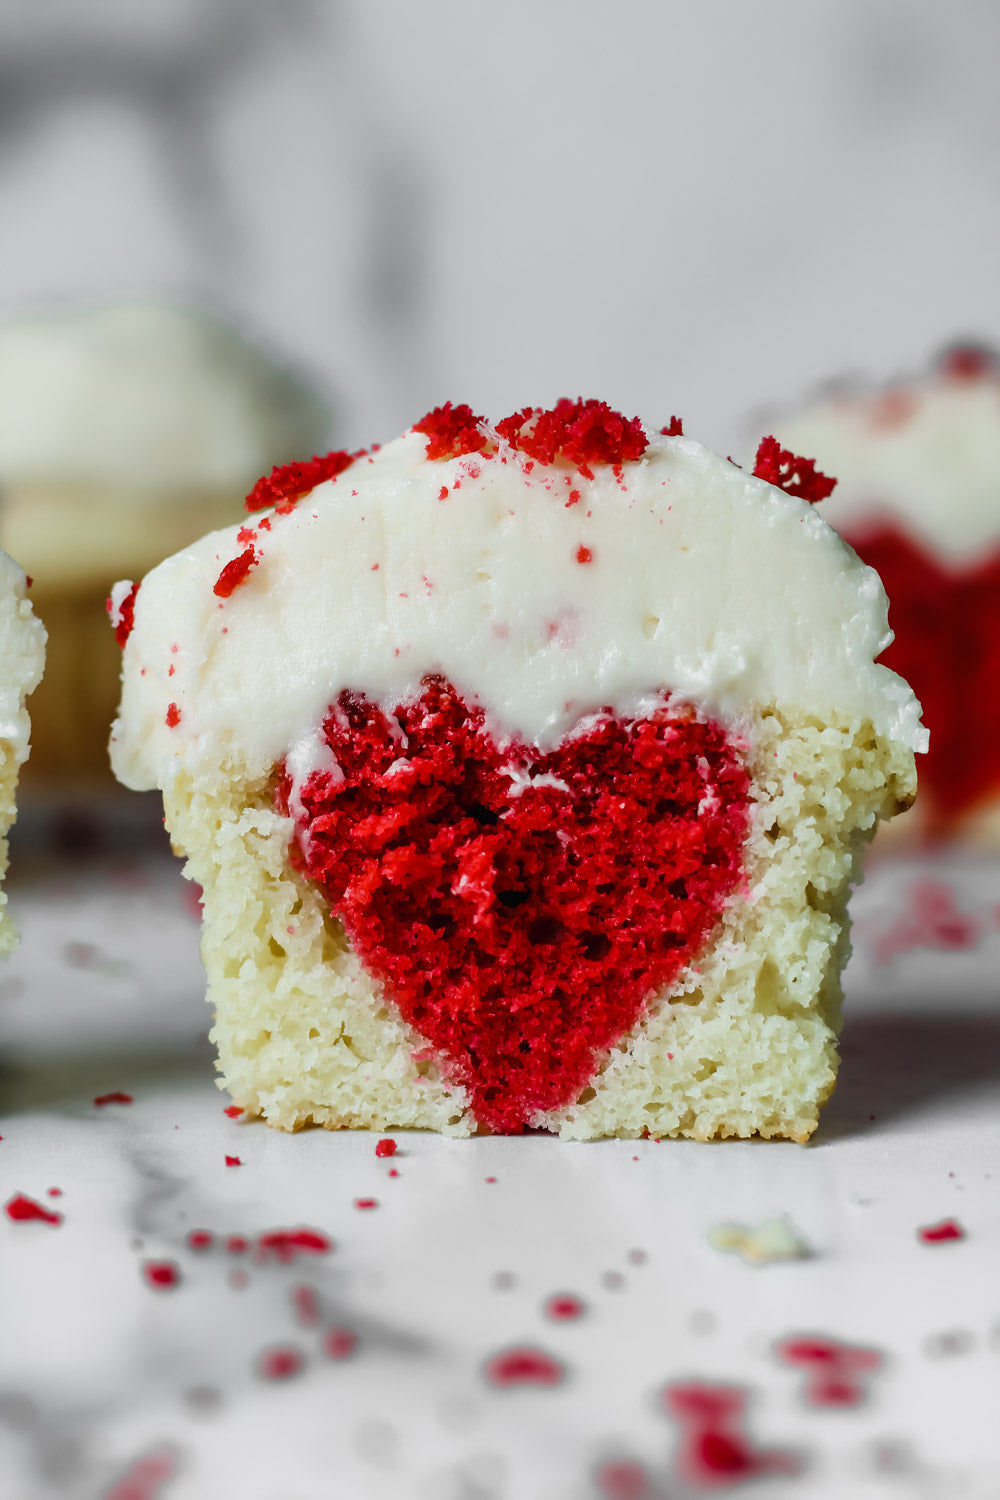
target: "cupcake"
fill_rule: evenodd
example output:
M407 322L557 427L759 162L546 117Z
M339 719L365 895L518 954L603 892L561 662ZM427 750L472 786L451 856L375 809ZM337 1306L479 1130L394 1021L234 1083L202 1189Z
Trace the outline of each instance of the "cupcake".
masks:
M25 700L41 680L45 659L46 630L33 612L27 593L28 581L22 569L6 553L0 552L0 883L6 872L8 852L7 837L16 815L16 794L19 772L28 755L30 726ZM6 954L16 946L19 937L6 909L6 895L0 888L0 953Z
M5 416L0 435L0 541L34 577L34 600L49 629L48 674L33 704L34 738L31 779L55 783L107 776L106 738L117 699L118 660L106 627L105 603L112 582L126 572L139 575L207 530L237 519L246 490L261 470L325 440L329 416L314 394L236 330L201 313L163 304L135 302L84 307L0 324L0 398Z
M336 453L274 471L249 494L247 523L212 533L116 593L116 627L124 642L122 699L110 746L115 773L130 788L161 788L170 836L204 895L203 949L222 1083L245 1110L278 1127L420 1127L456 1134L544 1129L567 1136L809 1136L834 1082L848 888L874 826L913 798L920 709L907 685L876 660L887 639L882 587L811 505L823 477L775 452L766 482L685 438L676 419L658 432L594 402L564 402L490 424L464 407L439 407L393 443L366 453Z
M844 385L829 389L797 412L775 418L768 426L780 442L812 458L839 481L821 513L881 577L889 598L889 621L895 636L881 660L912 683L922 704L931 742L921 769L920 799L899 830L910 838L961 840L1000 848L1000 704L995 687L1000 673L1000 362L995 354L979 346L957 345L947 350L928 372L879 387Z

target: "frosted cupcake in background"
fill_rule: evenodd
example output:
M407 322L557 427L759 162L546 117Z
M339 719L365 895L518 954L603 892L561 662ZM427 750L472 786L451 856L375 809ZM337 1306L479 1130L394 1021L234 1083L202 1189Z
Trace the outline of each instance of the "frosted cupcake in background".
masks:
M889 620L896 637L880 659L910 682L922 704L931 746L921 765L920 793L913 811L890 831L912 839L957 839L1000 848L1000 368L998 355L978 345L957 345L947 349L927 373L878 386L846 385L831 388L794 414L764 417L761 428L839 480L820 512L881 576L889 598Z
M5 876L7 865L7 836L16 815L15 797L20 768L28 756L30 726L25 700L41 680L45 659L45 629L34 613L27 592L27 579L22 569L6 553L0 552L0 880ZM17 932L6 910L6 895L0 889L0 954L6 954L17 945Z
M31 779L56 784L107 778L107 734L117 701L119 660L107 628L106 601L115 578L140 575L164 557L211 529L236 520L246 492L263 469L326 444L330 414L315 392L240 332L203 312L160 303L134 302L73 308L0 324L0 545L19 558L34 581L32 598L49 631L48 672L33 704L34 738Z

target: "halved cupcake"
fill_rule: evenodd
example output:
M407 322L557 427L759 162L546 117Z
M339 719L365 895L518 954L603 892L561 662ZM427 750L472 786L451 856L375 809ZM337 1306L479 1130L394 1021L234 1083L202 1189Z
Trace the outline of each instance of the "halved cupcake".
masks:
M110 747L117 776L133 788L161 787L171 837L205 894L204 953L223 1083L242 1106L277 1126L424 1127L459 1134L541 1127L566 1135L808 1136L834 1083L848 887L876 822L913 798L920 709L905 683L874 661L887 640L884 592L808 501L829 486L774 448L771 485L683 437L677 420L658 434L596 402L564 402L549 411L526 409L493 426L463 407L440 407L387 447L278 469L250 494L248 524L211 534L114 595L124 655L122 704Z

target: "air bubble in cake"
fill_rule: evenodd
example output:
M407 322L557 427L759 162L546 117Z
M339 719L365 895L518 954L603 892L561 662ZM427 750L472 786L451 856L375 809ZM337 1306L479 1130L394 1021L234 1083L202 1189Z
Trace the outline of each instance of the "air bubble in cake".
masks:
M16 796L19 773L28 756L30 728L26 699L41 681L45 660L46 631L34 613L28 594L28 581L24 572L6 553L0 551L0 883L7 870L7 837L16 815ZM0 888L0 954L7 954L17 945L17 932L6 908L6 894Z
M889 620L895 636L881 660L910 681L922 704L931 744L921 769L920 797L898 829L902 837L959 840L1000 847L1000 564L1000 360L980 345L956 345L947 350L926 373L878 386L846 383L830 388L797 411L769 418L767 429L792 450L809 455L839 481L821 513L880 575L889 597Z
M135 789L161 788L171 839L204 893L203 951L222 1083L246 1112L278 1127L426 1128L460 1135L540 1128L566 1136L809 1137L835 1078L848 891L875 824L911 801L924 734L910 687L876 660L888 641L884 590L818 513L829 480L774 447L767 482L684 437L676 420L657 431L595 402L561 402L549 412L527 408L494 425L463 407L439 407L397 440L369 452L330 454L273 472L252 490L244 525L214 532L116 591L124 686L110 751L118 778Z

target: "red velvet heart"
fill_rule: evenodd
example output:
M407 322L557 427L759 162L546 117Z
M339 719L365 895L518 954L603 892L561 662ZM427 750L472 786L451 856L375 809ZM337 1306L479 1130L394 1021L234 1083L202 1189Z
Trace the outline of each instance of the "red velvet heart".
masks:
M361 694L344 692L323 727L343 778L315 771L301 789L299 866L317 883L362 960L404 1017L434 1047L446 1075L466 1087L476 1119L497 1132L519 1131L539 1113L566 1106L578 1097L611 1047L633 1027L652 993L670 982L703 946L739 877L748 821L749 775L721 727L663 703L649 718L621 721L608 712L589 720L551 752L492 738L480 708L468 705L444 679L427 678L420 697L397 707L390 718ZM285 772L278 785L278 805L287 812L291 783Z
M990 795L1000 794L1000 559L1000 551L965 567L942 565L899 528L888 524L846 535L858 554L880 574L890 601L889 619L896 637L879 660L909 681L922 705L924 721L930 731L930 748L920 765L920 782L929 804L928 828L937 835L948 831L949 824Z

